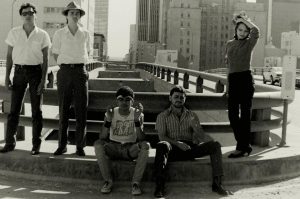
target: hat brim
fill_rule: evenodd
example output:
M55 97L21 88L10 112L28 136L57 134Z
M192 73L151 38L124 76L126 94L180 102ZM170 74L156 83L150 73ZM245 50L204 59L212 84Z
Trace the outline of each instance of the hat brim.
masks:
M65 16L67 16L69 10L79 10L80 12L81 17L85 15L85 11L81 9L75 8L73 9L66 9L62 11L62 14Z

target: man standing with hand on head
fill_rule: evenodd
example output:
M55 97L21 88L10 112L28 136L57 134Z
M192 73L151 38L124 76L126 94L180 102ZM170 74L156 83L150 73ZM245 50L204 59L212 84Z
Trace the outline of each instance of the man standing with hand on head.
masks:
M89 32L80 26L79 21L81 17L85 15L85 11L73 1L74 2L69 3L62 13L66 18L67 22L67 26L55 32L53 39L53 45L52 50L55 59L60 67L59 71L57 73L57 84L59 103L59 145L57 149L54 153L54 155L61 155L67 152L67 144L68 122L72 100L74 97L74 106L76 122L76 154L79 156L85 156L84 148L85 144L86 125L88 98L88 73L85 66L88 62L89 54L92 51L91 40Z
M23 25L12 29L8 34L7 38L5 41L8 45L6 65L6 70L5 85L7 89L12 90L11 97L11 106L7 121L7 125L5 142L5 146L0 151L2 153L6 153L14 150L16 143L15 136L19 122L20 113L27 87L29 85L32 115L32 146L31 154L35 155L39 154L41 142L40 135L41 137L41 131L43 126L42 121L43 120L41 107L42 103L42 94L44 87L48 66L48 50L51 43L48 33L36 26L36 9L34 5L30 3L25 3L20 6L19 13L23 21ZM10 79L11 70L13 65L15 65L13 81L12 83Z

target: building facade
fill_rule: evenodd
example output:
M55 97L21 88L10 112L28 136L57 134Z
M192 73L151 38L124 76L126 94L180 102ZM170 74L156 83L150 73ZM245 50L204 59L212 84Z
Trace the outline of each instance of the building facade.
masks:
M201 19L202 9L199 5L199 0L185 0L187 1L179 0L171 0L170 5L168 12L167 37L167 48L171 50L178 50L178 67L187 68L195 70L199 70L200 47L201 27Z
M298 0L272 0L271 3L272 3L271 30L272 41L273 45L279 48L280 48L281 42L281 33L286 32L295 31L299 33L299 28L300 20L299 15L300 5L300 1ZM257 3L262 3L264 4L265 12L268 12L269 4L269 0L257 0Z
M137 6L136 13L137 11L136 18L136 43L135 60L138 62L155 62L156 50L161 46L159 41L160 23L159 21L161 1L164 0L138 0L136 6Z
M37 12L37 26L47 31L52 39L54 32L59 29L65 26L66 22L66 18L62 15L62 11L71 0L42 0L44 1L36 0L31 0L30 2L36 6ZM0 18L0 23L3 24L2 30L0 32L0 37L1 41L0 46L0 59L6 59L6 54L7 46L4 42L10 29L13 27L18 26L22 24L22 19L18 12L20 7L22 3L27 3L28 1L24 0L2 0L2 6L11 9L3 9L3 17ZM77 3L85 10L86 14L82 17L80 21L81 25L87 29L91 32L91 37L93 38L94 29L94 25L95 9L95 0L76 0L76 4ZM50 64L55 64L53 59L50 59Z
M103 44L100 45L103 46L103 49L99 49L98 53L99 52L100 54L98 55L100 60L103 61L107 56L108 48L107 44L108 28L108 19L109 1L107 0L95 0L95 26L94 28L95 34L99 35L99 34L103 36L102 40ZM102 53L102 54L100 53L101 51Z

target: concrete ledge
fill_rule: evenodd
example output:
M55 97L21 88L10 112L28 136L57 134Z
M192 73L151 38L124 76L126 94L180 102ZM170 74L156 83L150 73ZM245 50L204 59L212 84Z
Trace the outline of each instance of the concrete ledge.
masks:
M98 181L102 180L98 166L94 155L94 151L93 147L86 147L87 157L80 158L74 154L75 150L75 146L68 146L68 154L56 157L52 155L58 143L53 143L43 142L41 150L42 153L38 156L30 156L28 149L28 142L23 141L18 143L15 151L5 154L0 154L1 162L5 162L5 164L0 164L0 170L21 173L25 176L36 175L52 179L60 180L69 179L91 181ZM264 148L254 147L253 153L250 157L231 160L227 158L228 153L234 149L234 147L222 147L223 155L223 165L225 176L225 184L257 183L293 177L300 175L300 157L299 153L288 156L283 156L287 154L282 152L282 150L290 150L281 148L277 151L278 147L270 147ZM177 182L197 182L210 183L211 179L211 169L209 156L192 161L173 162L169 164L168 181ZM129 181L131 180L135 163L126 161L113 161L113 167L114 177L116 181ZM155 150L151 148L150 156L145 174L143 180L147 182L153 182L153 166ZM277 154L276 158L273 154Z
M98 78L140 78L140 72L132 71L99 71Z
M100 78L98 79L90 79L89 82L89 90L93 90L110 91L115 91L122 86L128 86L132 88L135 92L154 92L154 82L152 81L145 81L141 79L134 78L128 79L130 78L123 79L125 78Z

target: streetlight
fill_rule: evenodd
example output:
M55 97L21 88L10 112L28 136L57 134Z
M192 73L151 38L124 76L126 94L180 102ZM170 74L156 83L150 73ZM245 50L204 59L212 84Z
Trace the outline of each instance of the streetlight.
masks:
M11 28L13 28L13 8L16 1L17 0L13 0L11 7Z

